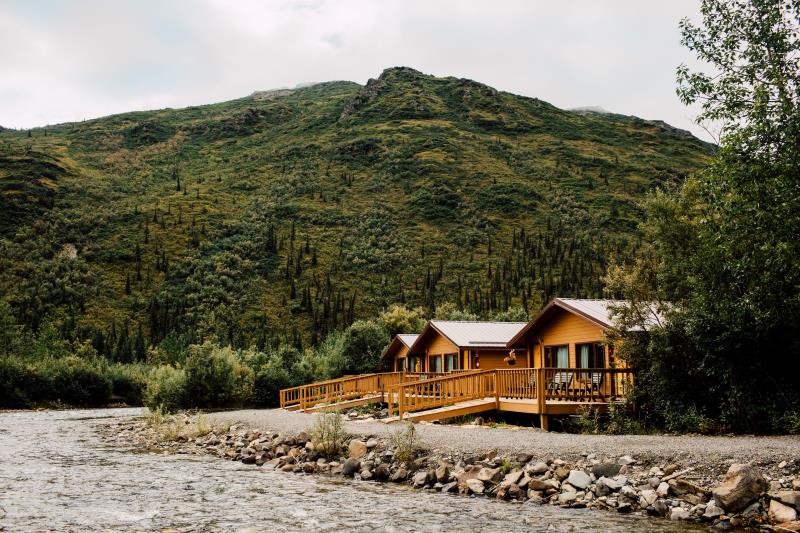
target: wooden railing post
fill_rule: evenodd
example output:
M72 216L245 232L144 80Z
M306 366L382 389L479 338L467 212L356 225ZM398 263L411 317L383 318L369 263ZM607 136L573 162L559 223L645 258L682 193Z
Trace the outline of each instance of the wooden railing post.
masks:
M545 410L546 398L545 376L545 372L544 368L537 368L536 371L536 390L538 406L539 413L543 414Z

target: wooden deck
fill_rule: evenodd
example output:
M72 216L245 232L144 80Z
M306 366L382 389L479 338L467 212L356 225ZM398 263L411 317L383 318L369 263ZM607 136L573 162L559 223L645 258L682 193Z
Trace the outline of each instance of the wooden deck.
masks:
M577 414L585 405L605 412L611 403L621 400L633 378L633 371L629 369L520 368L466 371L438 374L419 374L400 372L352 376L281 391L281 406L288 409L297 406L304 410L333 410L376 401L388 402L390 420L437 420L451 418L466 414L496 410L534 414L539 415L543 429L547 429L549 415Z

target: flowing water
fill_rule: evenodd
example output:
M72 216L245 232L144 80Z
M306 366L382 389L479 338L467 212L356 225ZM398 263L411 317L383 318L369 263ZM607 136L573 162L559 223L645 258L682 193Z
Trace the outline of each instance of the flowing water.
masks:
M138 409L0 412L0 530L7 531L302 531L534 531L562 532L581 531L636 531L687 532L695 529L666 521L612 513L526 504L515 504L414 490L403 486L283 473L208 456L172 455L137 451L103 443L95 426L142 414Z

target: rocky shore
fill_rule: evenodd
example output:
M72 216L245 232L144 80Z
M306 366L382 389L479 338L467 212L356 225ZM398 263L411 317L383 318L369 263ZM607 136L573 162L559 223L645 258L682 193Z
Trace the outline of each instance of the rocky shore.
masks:
M343 476L357 480L408 484L415 489L574 508L586 508L624 513L639 513L664 519L705 524L719 530L739 529L744 530L800 531L800 456L767 470L751 464L731 464L725 475L718 479L695 475L699 469L691 465L659 464L651 459L625 455L614 457L592 453L581 454L577 459L565 460L555 455L542 460L522 452L511 455L488 451L482 453L452 452L418 449L406 436L396 437L403 429L398 429L392 437L363 435L340 441L331 450L331 443L318 442L307 430L292 434L235 425L197 436L177 430L166 436L146 422L138 421L110 429L109 438L143 447L178 453L201 453L289 473ZM191 425L187 417L181 424Z

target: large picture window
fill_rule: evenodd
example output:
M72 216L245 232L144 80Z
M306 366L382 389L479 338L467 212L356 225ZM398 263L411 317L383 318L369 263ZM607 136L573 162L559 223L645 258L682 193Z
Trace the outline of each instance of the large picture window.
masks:
M457 370L459 362L458 354L446 354L445 357L445 371Z
M434 356L429 359L430 369L431 372L442 372L442 356Z
M569 348L566 344L562 346L545 346L545 357L544 359L545 367L552 368L569 368Z
M577 368L605 368L605 360L604 345L600 343L588 343L584 344L580 344L576 346L576 350Z

